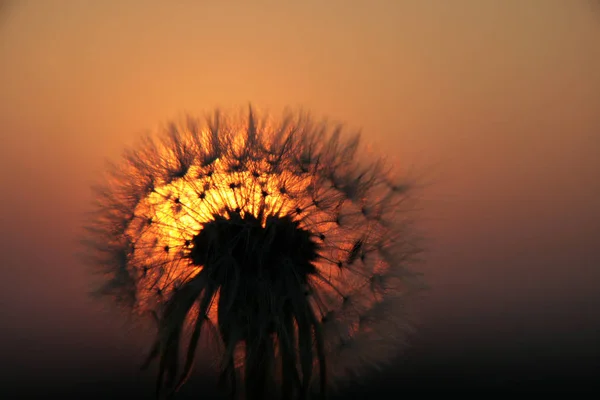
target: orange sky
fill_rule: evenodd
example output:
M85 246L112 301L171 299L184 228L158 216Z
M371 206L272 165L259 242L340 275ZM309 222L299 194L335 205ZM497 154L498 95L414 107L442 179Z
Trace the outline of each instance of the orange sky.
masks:
M424 307L423 320L436 326L458 316L489 321L509 315L524 323L547 313L562 318L571 308L598 302L600 217L600 45L600 12L587 1L541 0L465 0L249 2L185 1L32 1L6 1L0 20L0 241L2 272L0 287L11 308L2 309L3 317L16 321L28 314L28 325L13 324L14 335L45 326L51 336L71 332L103 330L103 321L93 321L84 293L87 277L73 255L80 215L91 200L88 188L107 158L115 157L142 132L185 112L199 113L217 106L242 106L249 102L276 111L288 105L303 107L363 129L364 139L398 161L426 174L433 185L423 192L424 224L432 240L429 263L423 267L433 287Z

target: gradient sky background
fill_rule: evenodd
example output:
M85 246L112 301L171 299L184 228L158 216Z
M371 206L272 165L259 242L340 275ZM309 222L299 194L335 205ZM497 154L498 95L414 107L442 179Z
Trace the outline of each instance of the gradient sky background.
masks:
M364 138L407 167L413 165L431 184L422 193L422 225L431 240L427 264L422 267L432 288L420 305L421 326L406 357L374 383L365 383L367 389L399 388L401 378L434 386L455 378L458 382L557 380L568 375L583 381L600 372L600 315L600 6L590 1L545 0L251 1L30 1L5 1L0 9L0 350L7 389L26 378L34 385L80 385L80 395L111 384L146 381L135 372L148 339L125 332L121 321L117 321L86 297L87 273L74 254L81 217L92 197L88 189L108 158L115 158L144 131L185 112L200 113L216 106L242 106L251 101L261 108L277 111L288 105L304 107L362 129Z

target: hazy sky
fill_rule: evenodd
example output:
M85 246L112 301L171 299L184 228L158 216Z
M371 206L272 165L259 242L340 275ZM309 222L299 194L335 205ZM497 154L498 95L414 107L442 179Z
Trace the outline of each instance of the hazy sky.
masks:
M505 349L555 341L540 350L581 343L586 352L600 355L593 335L599 332L600 222L600 9L589 1L545 0L233 1L14 1L0 6L0 319L0 352L19 365L13 372L46 371L49 367L71 369L129 367L139 350L126 350L135 339L121 333L121 327L91 305L86 296L88 277L73 253L82 215L91 200L89 188L107 158L115 158L144 131L185 112L200 113L218 106L242 106L250 102L276 112L286 106L300 106L362 130L365 143L371 143L405 167L413 166L432 184L422 191L423 226L431 240L427 264L422 267L432 288L421 306L421 357L452 365L454 354L469 346L500 354Z

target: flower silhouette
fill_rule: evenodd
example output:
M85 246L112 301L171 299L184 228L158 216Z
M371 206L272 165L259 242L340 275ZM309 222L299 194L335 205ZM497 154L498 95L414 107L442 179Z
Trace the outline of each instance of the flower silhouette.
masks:
M159 335L143 367L158 359L157 395L172 395L189 377L201 336L212 337L219 356L219 382L234 398L241 395L251 400L269 398L308 398L312 393L324 394L335 378L347 378L370 366L377 366L394 355L408 332L405 310L405 297L421 288L417 274L408 268L419 252L403 209L412 185L394 181L382 160L366 161L359 151L359 135L344 136L342 126L319 122L302 113L289 113L278 121L260 117L252 108L242 118L216 111L207 118L168 124L164 136L146 138L139 146L126 151L121 162L112 166L104 183L95 189L95 211L88 225L88 252L105 278L98 292L137 314L149 312L156 317Z

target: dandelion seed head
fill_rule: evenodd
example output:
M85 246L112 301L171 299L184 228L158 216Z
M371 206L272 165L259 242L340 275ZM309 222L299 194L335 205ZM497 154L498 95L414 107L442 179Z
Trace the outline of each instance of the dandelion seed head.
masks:
M122 162L110 170L104 185L97 190L96 217L89 223L90 248L107 279L101 291L136 313L154 312L159 317L159 335L155 355L161 357L159 385L174 387L179 363L174 347L181 347L182 331L206 324L219 333L222 379L234 379L236 370L246 377L246 392L266 394L269 379L278 382L284 397L289 393L301 393L318 384L322 389L332 381L353 376L369 365L378 365L391 355L408 330L404 313L404 298L420 286L409 268L418 252L398 210L411 191L407 183L393 181L381 162L361 161L358 136L344 137L342 127L320 123L303 114L289 114L279 121L258 118L252 108L243 120L229 117L218 111L205 120L189 118L183 123L169 123L163 136L145 138L140 145L125 152ZM193 333L183 375L188 374L196 343ZM311 364L318 371L313 378Z

